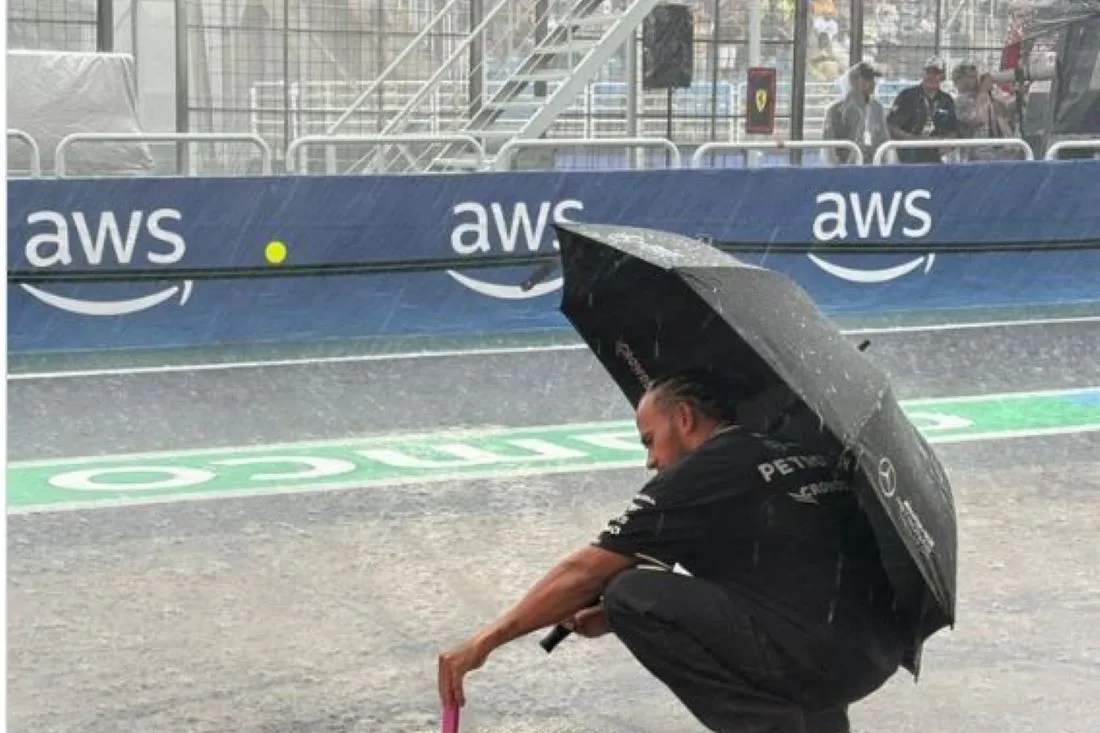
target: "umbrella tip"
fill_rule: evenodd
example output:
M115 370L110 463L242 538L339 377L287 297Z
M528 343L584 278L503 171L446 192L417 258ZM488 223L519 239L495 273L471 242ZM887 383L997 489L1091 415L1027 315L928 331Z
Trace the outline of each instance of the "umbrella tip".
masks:
M529 277L520 284L521 291L526 292L530 290L547 279L554 273L558 266L558 262L548 262L535 269Z

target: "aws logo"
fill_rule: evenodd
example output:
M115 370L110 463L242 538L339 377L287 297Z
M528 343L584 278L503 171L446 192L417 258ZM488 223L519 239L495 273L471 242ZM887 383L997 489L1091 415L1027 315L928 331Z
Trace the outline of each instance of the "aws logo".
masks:
M825 192L816 196L816 202L818 209L813 222L813 237L818 242L845 241L854 233L856 239L865 240L873 237L879 241L897 238L896 230L904 239L922 239L931 232L934 219L921 202L931 201L931 192L926 189L916 189L907 192L894 191L888 201L881 192L873 192L865 199L858 193ZM842 266L813 254L807 255L818 267L830 274L851 282L870 284L887 282L907 275L923 267L925 275L933 268L935 253L927 253L892 266L880 268L855 268Z
M34 268L44 269L72 265L75 255L92 267L106 263L126 266L142 255L150 264L167 266L181 262L186 253L186 243L181 235L167 228L167 221L182 222L182 213L176 209L160 208L147 213L140 210L130 212L124 231L116 214L109 210L90 217L80 210L67 214L46 210L33 212L27 216L27 225L38 229L25 244L26 261ZM71 313L90 316L122 316L153 308L178 296L180 305L184 305L191 295L193 283L189 280L142 296L118 300L106 299L80 299L61 295L44 288L22 283L22 289L45 304Z
M543 201L533 208L522 202L515 204L465 202L455 205L452 212L463 219L451 229L450 241L453 251L461 257L496 251L512 253L518 250L533 253L550 249L557 251L560 245L552 235L552 223L571 223L566 213L583 211L584 205L579 200L569 199L557 202ZM464 286L482 295L500 299L515 300L539 297L559 289L563 282L560 277L536 285L529 290L524 290L517 284L496 283L474 278L449 269L448 275Z

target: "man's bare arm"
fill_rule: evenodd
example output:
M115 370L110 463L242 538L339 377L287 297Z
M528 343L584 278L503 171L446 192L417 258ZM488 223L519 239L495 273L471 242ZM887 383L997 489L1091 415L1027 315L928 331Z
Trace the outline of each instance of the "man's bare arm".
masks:
M577 612L592 602L615 575L637 563L636 559L589 545L577 551L562 561L533 586L521 601L480 633L476 639L486 653L524 635L559 622Z
M517 605L462 646L440 655L438 681L440 698L443 705L465 705L463 679L467 673L480 667L493 650L532 631L563 621L588 605L601 594L608 581L620 572L637 563L634 558L591 546L575 552L560 563L535 585Z

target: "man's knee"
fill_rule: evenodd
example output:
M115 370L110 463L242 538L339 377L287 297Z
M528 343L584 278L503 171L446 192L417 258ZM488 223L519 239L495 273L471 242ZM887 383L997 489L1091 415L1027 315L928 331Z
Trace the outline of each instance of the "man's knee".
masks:
M616 631L616 622L628 617L643 615L652 610L661 593L667 586L667 579L674 576L666 571L640 568L636 567L620 572L605 587L603 595L603 604L610 628Z

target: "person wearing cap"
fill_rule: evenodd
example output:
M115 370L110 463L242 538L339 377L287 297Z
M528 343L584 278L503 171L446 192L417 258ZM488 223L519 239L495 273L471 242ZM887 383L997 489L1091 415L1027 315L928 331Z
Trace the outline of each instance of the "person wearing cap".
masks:
M881 76L881 72L869 61L861 61L850 69L845 77L845 91L841 99L831 104L826 110L823 131L823 140L848 140L860 147L864 164L870 164L877 149L890 138L885 108L874 95L877 78ZM826 161L832 164L850 163L850 151L826 147L825 152Z
M893 595L870 524L852 490L853 460L800 402L783 411L782 420L755 419L743 408L773 390L695 369L650 383L636 410L636 424L653 477L591 543L564 558L513 607L464 643L438 656L438 687L443 706L465 704L464 676L482 666L495 648L556 623L586 638L612 634L710 730L727 733L849 733L848 706L877 690L899 669L907 648L893 609Z
M940 57L933 57L926 62L921 83L898 92L886 118L892 138L899 141L914 140L944 139L958 136L958 122L953 98L940 88L946 75L946 65ZM906 149L897 149L898 160L903 163L931 163L942 162L943 150L936 148Z
M1018 136L1014 120L1016 104L1015 98L1010 95L1006 95L996 88L989 73L981 73L977 63L969 60L960 63L952 72L952 78L957 91L956 108L959 125L959 136L963 138L1012 138ZM1019 158L1017 149L994 146L984 146L961 151L965 159L975 161L987 161Z

